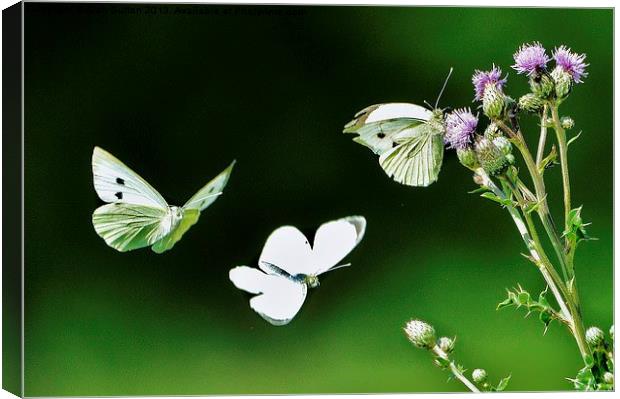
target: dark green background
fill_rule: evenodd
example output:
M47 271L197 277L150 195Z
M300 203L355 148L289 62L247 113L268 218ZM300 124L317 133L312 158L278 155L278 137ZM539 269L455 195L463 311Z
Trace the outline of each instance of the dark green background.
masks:
M535 268L519 254L525 250L508 215L497 205L466 192L474 188L470 173L448 151L439 181L425 190L401 186L387 179L371 152L352 142L340 130L356 111L370 104L388 101L433 102L450 66L456 69L440 105L472 106L471 73L496 63L509 72L513 52L522 43L539 39L548 49L563 43L588 54L589 76L562 108L584 133L570 153L575 205L584 204L583 215L600 241L582 244L576 259L586 324L608 328L612 321L612 10L593 10L366 7L282 7L174 6L151 8L147 6L27 4L25 18L26 246L25 395L111 395L458 391L464 388L431 364L429 353L411 347L400 329L409 317L420 317L434 324L440 334L458 337L456 356L467 368L485 367L494 381L512 372L511 390L564 390L581 364L572 336L555 324L544 337L537 319L523 319L524 311L495 311L495 304L518 282L535 293L545 287ZM325 276L290 326L272 327L249 309L248 298L229 283L227 270L238 264L254 265L268 233L284 223L312 230L323 221L358 213L368 219L367 235L349 258L354 266ZM112 250L95 234L90 221L92 211L101 204L92 187L90 159L94 144L111 151L154 185L171 203L180 204L236 157L238 163L226 191L172 251L159 256L146 249L124 254ZM549 199L556 219L561 220L559 169L548 172ZM507 89L514 97L526 92L526 79L511 72ZM536 144L535 120L523 120L528 141Z

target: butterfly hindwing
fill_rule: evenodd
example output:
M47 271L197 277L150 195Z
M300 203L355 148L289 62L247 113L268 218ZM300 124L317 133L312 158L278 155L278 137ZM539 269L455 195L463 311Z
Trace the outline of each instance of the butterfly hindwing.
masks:
M307 286L302 283L280 275L269 275L257 269L245 266L239 266L230 270L229 274L229 278L237 288L256 295L250 301L251 308L267 321L273 325L279 326L287 324L292 320L299 311L305 300L307 292Z
M161 222L167 217L167 209L156 208L148 206L118 203L102 205L94 211L92 218L92 222L96 232L111 247L121 252L128 251L152 245L161 239L169 233L169 227Z
M123 163L111 154L99 147L95 147L92 156L92 166L94 185L96 191L98 195L104 202L113 203L123 203L148 206L165 209L168 205L162 196L147 182Z
M160 254L172 248L182 237L185 232L198 221L200 215L200 211L193 209L185 209L181 219L166 236L153 244L152 249L156 253Z
M436 181L442 165L444 148L443 139L440 134L435 134L430 127L426 126L422 134L407 138L400 144L394 148L382 154L379 159L380 164L388 176L392 177L396 182L411 186L425 187Z

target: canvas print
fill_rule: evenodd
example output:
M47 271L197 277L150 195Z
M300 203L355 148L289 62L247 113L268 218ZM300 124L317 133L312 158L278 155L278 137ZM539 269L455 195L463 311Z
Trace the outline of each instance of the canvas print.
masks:
M13 236L4 240L4 389L21 396L106 396L555 391L614 391L613 246L613 8L541 8L93 3L24 3L4 11L4 51L23 55L23 76L16 67L14 82L23 80L23 121L4 129L4 189L24 193L8 201L24 212L22 221L4 201L4 226ZM20 92L7 73L4 77L4 109ZM9 41L21 38L15 10L23 11L23 47Z

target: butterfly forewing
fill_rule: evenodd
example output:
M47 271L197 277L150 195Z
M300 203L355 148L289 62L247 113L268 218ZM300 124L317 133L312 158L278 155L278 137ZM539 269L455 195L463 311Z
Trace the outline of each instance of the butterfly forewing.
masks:
M292 276L299 274L312 274L314 270L312 253L312 249L305 235L296 228L292 226L284 226L275 230L268 238L264 246L259 259L259 267L267 273L274 274L273 268L269 265L273 265Z
M148 206L117 203L113 204L107 204L97 208L93 214L92 219L93 225L98 235L105 240L108 245L122 252L149 246L158 241L170 232L170 226L161 222L166 218L168 210Z
M168 205L162 196L147 182L118 159L106 151L95 146L92 157L92 166L94 185L96 191L99 197L105 202L111 202L150 206L165 209Z
M234 160L227 168L203 187L187 201L183 207L185 209L195 209L201 211L203 210L213 203L222 192L228 181L233 168L235 164Z
M313 274L318 275L327 271L331 268L335 266L351 252L364 236L366 224L365 218L358 216L353 216L326 223L320 226L315 235L313 246L313 264L314 270Z

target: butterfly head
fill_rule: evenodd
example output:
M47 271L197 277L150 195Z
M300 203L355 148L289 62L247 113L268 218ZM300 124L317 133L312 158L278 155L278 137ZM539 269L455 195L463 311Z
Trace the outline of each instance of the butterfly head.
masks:
M315 275L304 275L303 280L303 282L311 288L315 288L319 286L320 285L318 277Z

